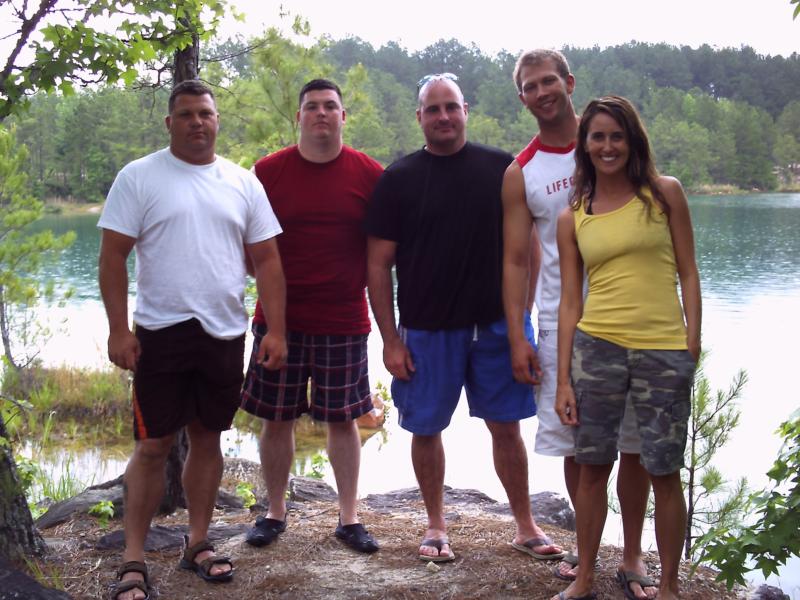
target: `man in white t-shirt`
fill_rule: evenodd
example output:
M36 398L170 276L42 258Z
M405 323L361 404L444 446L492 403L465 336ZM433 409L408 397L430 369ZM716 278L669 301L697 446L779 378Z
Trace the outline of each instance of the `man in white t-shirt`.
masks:
M255 175L214 153L219 119L212 91L198 81L186 81L175 86L170 97L166 124L170 137L170 146L130 163L120 171L110 191L98 225L102 230L98 279L109 322L108 357L117 366L134 372L132 400L136 445L124 476L124 509L125 548L113 600L139 600L147 597L150 589L144 558L144 541L152 519L164 493L164 468L175 434L185 425L189 439L189 450L184 469L183 482L189 513L189 533L180 566L208 581L227 582L234 576L230 558L216 556L206 537L222 472L220 432L229 428L237 408L243 375L244 339L248 318L243 302L246 274L246 255L252 260L260 299L271 330L261 343L258 360L268 369L279 369L286 360L285 325L285 283L275 237L282 231ZM134 248L136 253L137 302L133 315L134 331L129 327L127 257Z
M570 98L576 82L564 55L556 50L540 49L521 53L515 67L514 78L520 100L537 120L539 132L508 167L503 180L504 243L503 292L514 374L517 381L540 385L536 394L538 423L535 448L537 454L564 458L564 476L567 489L574 507L580 469L574 458L574 429L562 424L555 410L558 312L561 288L556 232L557 216L568 205L574 168L574 151L579 121ZM621 457L616 486L623 518L624 554L619 577L628 598L653 598L656 591L641 559L641 536L649 492L649 477L639 461L640 443L633 410L626 410L618 444ZM538 315L538 353L526 339L521 325L525 308L530 306L529 280L534 291ZM578 574L578 555L569 553L555 569L555 576L572 582ZM541 249L531 265L530 240ZM536 381L534 375L540 367L542 380Z

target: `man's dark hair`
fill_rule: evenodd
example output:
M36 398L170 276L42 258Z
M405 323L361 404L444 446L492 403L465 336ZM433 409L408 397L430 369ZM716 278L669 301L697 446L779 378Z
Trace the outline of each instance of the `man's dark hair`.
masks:
M168 109L169 113L172 113L175 103L177 97L181 95L192 95L196 96L209 95L215 103L215 98L211 89L199 80L185 80L175 85L168 99Z
M317 90L332 90L336 92L339 98L340 102L342 102L342 94L339 86L329 80L320 78L318 79L313 79L305 84L300 91L298 98L298 106L302 106L303 98L307 92Z

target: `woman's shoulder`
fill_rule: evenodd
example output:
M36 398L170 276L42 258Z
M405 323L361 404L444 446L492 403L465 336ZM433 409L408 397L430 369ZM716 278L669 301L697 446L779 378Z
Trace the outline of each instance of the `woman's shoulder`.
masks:
M674 177L665 175L659 175L654 182L657 188L662 194L667 195L678 193L679 194L683 194L683 190L682 185L678 179Z

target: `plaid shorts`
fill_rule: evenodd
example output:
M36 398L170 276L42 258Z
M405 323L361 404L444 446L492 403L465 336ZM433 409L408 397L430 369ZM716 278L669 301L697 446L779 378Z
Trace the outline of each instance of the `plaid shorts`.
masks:
M367 335L315 335L289 331L287 335L288 355L286 366L277 371L268 370L256 362L258 347L267 330L266 325L253 323L252 329L254 336L253 349L241 396L241 408L249 413L268 420L281 421L296 419L304 413L310 413L314 420L325 422L346 422L357 418L373 409L368 376Z

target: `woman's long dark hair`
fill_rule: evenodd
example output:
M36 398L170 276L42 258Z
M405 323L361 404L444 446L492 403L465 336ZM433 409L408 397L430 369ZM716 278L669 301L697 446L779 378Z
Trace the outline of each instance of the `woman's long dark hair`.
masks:
M575 151L576 167L570 205L574 210L578 209L583 201L588 201L594 197L596 182L596 173L590 157L585 148L590 122L598 114L603 113L609 116L622 127L629 145L630 152L626 168L628 178L634 186L638 196L645 204L647 216L651 217L653 206L658 206L665 215L669 216L669 208L663 195L658 188L656 181L659 175L652 158L652 153L646 131L635 108L628 99L617 96L606 96L590 101L583 112L579 126Z

